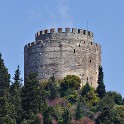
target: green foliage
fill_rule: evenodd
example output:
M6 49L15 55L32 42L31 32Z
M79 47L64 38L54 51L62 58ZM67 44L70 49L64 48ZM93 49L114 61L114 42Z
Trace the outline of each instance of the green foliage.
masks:
M88 83L86 83L86 85L82 88L82 92L81 93L82 99L89 108L90 106L90 109L94 110L95 108L95 107L99 101L99 99L98 95L95 91L94 88L90 87Z
M103 109L96 120L96 124L124 124L124 106L115 106L115 107L111 109L112 108L106 107L103 108Z
M109 97L113 98L114 102L118 105L122 105L123 103L123 99L121 95L122 94L120 94L116 92L115 92L110 91L106 93Z
M25 120L25 119L19 124L40 124L40 119L37 117L36 117L32 120Z
M14 108L12 104L10 102L10 98L9 100L10 96L9 92L10 82L10 74L9 76L8 71L4 64L4 60L2 59L2 55L0 52L0 123L3 124L15 124L15 119L13 115L14 113Z
M43 112L43 124L52 124L52 115L54 112L53 108L48 106L47 105Z
M76 120L80 120L83 116L82 105L82 103L79 99L76 110L76 114L75 118Z
M69 90L68 88L65 92L65 96L67 100L71 103L76 103L77 102L79 98L79 94L77 90L73 90L69 88Z
M81 95L83 96L87 94L91 89L90 85L87 83L86 83L82 89Z
M28 78L27 78L22 91L22 95L23 99L22 98L23 112L23 119L30 120L32 120L40 111L42 107L41 105L42 101L40 85L37 79L36 78L37 75L35 73L31 73Z
M124 97L122 100L122 104L124 105Z
M113 115L113 120L115 124L124 124L124 106L115 106L113 110L113 114L112 117Z
M20 78L20 72L19 67L18 65L16 72L15 70L15 75L13 79L14 79L14 84L13 82L10 88L10 92L11 96L10 95L11 101L11 102L14 106L15 110L15 115L16 123L19 124L20 124L20 123L22 119L22 114L21 116L22 111L22 107L21 104L22 100L21 95L21 88L22 88L21 84L22 78Z
M71 124L71 115L69 110L67 109L65 109L63 115L62 114L63 120L63 124Z
M113 114L112 110L108 107L104 107L102 111L99 115L97 119L96 118L96 123L99 124L114 124L113 119Z
M103 109L103 108L107 107L111 109L114 107L115 103L113 98L107 95L101 99L98 105L98 109L97 107L98 111L102 111Z
M55 79L54 75L51 77L50 78L48 81L47 88L48 86L49 93L49 97L51 100L56 98L58 96L58 92Z
M80 88L80 84L81 82L80 78L74 75L68 75L65 77L64 78L61 82L60 86L61 88L62 93L63 91L62 95L65 95L64 92L65 91L70 88L70 89L74 90L78 90Z
M84 115L91 119L94 119L94 115L99 115L96 119L96 124L124 124L124 106L121 106L124 104L124 100L119 93L110 91L106 93L105 88L103 81L103 74L102 67L99 67L98 86L96 90L90 86L87 81L85 86L80 90L80 85L81 81L80 78L74 75L68 75L61 81L60 85L56 81L54 75L47 81L44 81L40 84L36 77L38 76L33 73L29 75L24 83L24 87L21 86L21 82L19 66L18 66L14 76L14 81L10 87L10 76L2 58L2 56L0 53L0 124L40 124L40 117L37 115L42 115L44 124L52 124L56 119L58 124L71 124L71 119L80 120ZM47 105L48 102L51 102L54 106L52 107ZM63 98L59 98L58 88Z
M96 90L96 91L101 99L102 98L104 97L106 93L105 86L103 80L103 71L102 66L99 66L99 70L98 79L98 86Z

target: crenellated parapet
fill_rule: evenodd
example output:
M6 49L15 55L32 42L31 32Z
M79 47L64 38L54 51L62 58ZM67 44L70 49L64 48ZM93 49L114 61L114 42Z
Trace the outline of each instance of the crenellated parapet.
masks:
M58 28L57 30L54 28L50 28L52 29L48 29L42 30L40 31L35 34L35 38L37 41L37 38L42 36L56 33L67 33L78 34L86 36L93 38L93 33L90 31L85 30L81 29L71 28L73 29L67 28L66 27L64 31L63 28Z
M38 74L37 78L39 79L37 80L45 80L49 79L51 75L55 75L56 79L61 79L67 75L71 74L74 75L78 76L81 80L83 85L87 82L92 86L95 88L97 87L98 73L98 69L101 64L101 47L98 43L94 42L94 37L92 32L86 30L74 28L64 28L66 29L60 28L50 28L52 29L47 29L39 31L35 34L35 41L30 43L26 44L24 48L24 75L25 79L32 72L34 72Z

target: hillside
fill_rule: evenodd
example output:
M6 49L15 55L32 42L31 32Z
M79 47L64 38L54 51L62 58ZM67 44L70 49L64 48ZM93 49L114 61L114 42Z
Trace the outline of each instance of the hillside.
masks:
M1 106L0 111L1 116L0 117L0 124L124 124L124 98L118 93L114 91L106 91L105 86L103 80L103 76L104 78L102 67L99 67L98 82L97 80L98 86L96 90L88 84L91 82L84 82L87 84L81 87L81 82L80 78L74 75L68 75L61 80L56 80L53 74L48 80L40 81L40 83L37 79L37 74L32 73L28 76L24 82L24 87L22 84L22 79L20 76L21 72L18 65L13 78L14 80L12 83L10 80L10 76L2 58L2 55L0 55L0 102Z

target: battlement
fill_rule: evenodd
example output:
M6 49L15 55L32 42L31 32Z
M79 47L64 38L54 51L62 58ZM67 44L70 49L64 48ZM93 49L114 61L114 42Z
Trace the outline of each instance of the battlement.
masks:
M37 45L39 45L39 44L43 46L43 43L46 43L42 40L38 40L33 42L32 42L25 45L25 48L29 48L34 47ZM89 43L84 42L85 46L87 44L89 46L93 47L93 46L97 48L95 49L99 49L100 45L94 42L87 42ZM82 44L81 46L83 47Z
M34 42L28 43L24 48L24 75L25 79L32 72L38 73L37 78L39 80L47 80L53 74L55 75L56 79L61 79L67 75L69 75L69 74L78 76L81 80L83 86L87 82L92 86L95 88L97 87L98 73L98 69L101 64L101 46L98 44L94 42L94 40L93 33L89 31L81 29L73 28L60 28L54 29L56 28L50 28L52 29L48 29L42 30L36 33Z
M47 34L60 33L71 33L85 35L93 38L93 33L90 31L85 30L81 29L71 28L73 29L67 28L66 27L64 31L63 32L63 28L59 28L58 27L57 32L55 28L50 28L52 29L48 29L42 30L40 31L35 34L35 38L39 37L39 36Z

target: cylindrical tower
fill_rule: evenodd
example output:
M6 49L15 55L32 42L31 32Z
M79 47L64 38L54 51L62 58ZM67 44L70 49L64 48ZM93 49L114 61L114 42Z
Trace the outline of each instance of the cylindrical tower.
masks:
M101 46L96 43L94 43L93 34L92 32L85 30L73 28L70 31L70 28L65 28L64 32L62 28L58 28L57 31L53 28L49 31L48 29L37 32L35 36L35 41L24 46L24 75L25 79L31 72L34 72L38 74L37 78L40 80L46 80L50 78L53 74L55 75L56 79L61 79L67 75L71 74L74 75L79 76L82 81L83 86L87 81L91 86L95 88L97 87L98 73L98 68L101 64Z

